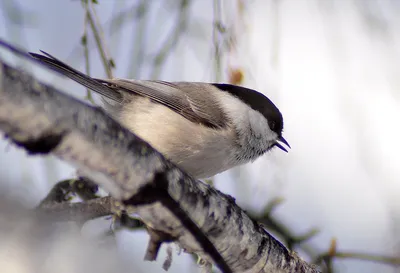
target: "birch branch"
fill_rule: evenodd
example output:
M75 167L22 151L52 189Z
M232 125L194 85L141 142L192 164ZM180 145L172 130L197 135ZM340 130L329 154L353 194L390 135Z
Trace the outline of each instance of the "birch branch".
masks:
M173 240L189 253L196 253L209 262L214 262L225 272L317 272L319 271L288 250L262 228L259 224L248 217L245 212L236 205L234 199L205 184L190 177L181 171L145 142L121 126L100 109L90 106L38 81L25 72L11 67L0 60L0 129L10 141L23 148L31 155L43 155L52 154L78 168L83 175L89 178L110 193L113 198L121 202L122 208L137 213L148 228L166 236L161 236L163 240ZM211 242L218 252L214 253L207 240ZM206 235L206 241L195 229ZM222 260L218 260L218 255L222 256Z

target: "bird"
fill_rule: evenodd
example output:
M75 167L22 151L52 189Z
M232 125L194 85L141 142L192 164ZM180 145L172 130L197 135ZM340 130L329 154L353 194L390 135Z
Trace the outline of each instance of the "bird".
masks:
M77 70L46 52L41 50L41 54L30 52L31 56L49 67L102 96L104 109L113 118L133 133L148 143L181 169L196 179L205 179L237 166L252 162L275 147L288 152L282 144L292 148L282 135L283 129L283 117L280 111L268 97L258 91L241 86L223 83L187 82L170 82L158 80L142 80L117 78L107 79L93 78Z

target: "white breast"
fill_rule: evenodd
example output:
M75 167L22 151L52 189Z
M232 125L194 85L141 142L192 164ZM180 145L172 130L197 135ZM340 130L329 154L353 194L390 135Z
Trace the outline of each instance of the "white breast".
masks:
M190 122L182 116L166 107L156 103L151 102L149 99L137 96L132 102L125 105L119 112L116 117L123 125L143 139L181 168L188 173L197 178L206 178L231 168L237 165L234 154L237 153L237 147L232 143L235 143L235 132L230 128L217 131L208 127Z

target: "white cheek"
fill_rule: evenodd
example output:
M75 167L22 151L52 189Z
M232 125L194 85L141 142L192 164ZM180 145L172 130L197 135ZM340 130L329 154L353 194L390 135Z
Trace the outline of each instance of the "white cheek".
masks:
M231 118L237 130L242 134L246 135L251 130L254 135L258 138L267 141L275 140L277 136L275 132L274 132L269 129L268 120L260 113L252 109L238 99L232 96L227 93L216 93L224 106L227 113Z
M238 99L232 96L228 93L218 92L216 94L221 102L221 105L223 105L225 111L228 115L238 130L244 130L244 131L248 130L249 122L248 123L249 118L248 113L250 109L247 105L243 103Z
M271 131L268 124L268 120L261 114L257 111L250 109L248 114L250 126L255 136L258 138L264 139L267 142L274 140L277 138L277 134L275 132Z

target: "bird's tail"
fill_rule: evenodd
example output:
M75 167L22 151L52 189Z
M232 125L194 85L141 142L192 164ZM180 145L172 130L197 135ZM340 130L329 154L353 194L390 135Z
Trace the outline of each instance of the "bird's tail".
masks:
M53 70L57 71L71 79L92 90L107 98L117 102L122 102L122 96L119 92L107 85L103 83L99 80L92 78L61 61L49 54L43 51L41 51L44 55L39 54L35 53L29 53L32 57L42 62Z

